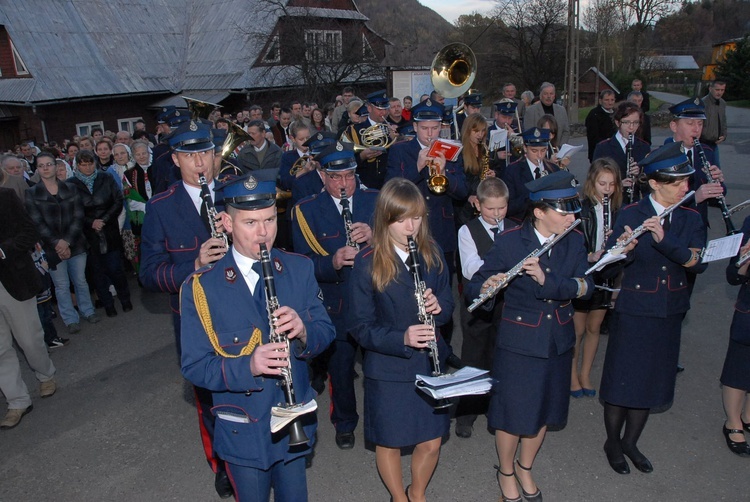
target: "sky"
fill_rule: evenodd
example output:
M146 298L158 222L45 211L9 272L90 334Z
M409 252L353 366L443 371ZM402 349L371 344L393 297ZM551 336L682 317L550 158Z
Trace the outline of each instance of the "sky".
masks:
M495 0L467 0L463 1L449 0L419 0L421 4L430 8L435 11L451 23L453 23L461 14L470 14L476 11L484 14L495 6Z

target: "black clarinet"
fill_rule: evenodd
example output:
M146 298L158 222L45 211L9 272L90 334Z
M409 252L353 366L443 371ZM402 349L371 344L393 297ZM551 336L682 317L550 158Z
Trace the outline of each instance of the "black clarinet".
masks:
M630 204L637 201L636 191L637 179L630 171L630 166L632 162L632 147L634 138L634 134L629 134L626 146L626 177L631 181L631 185L625 188L625 203Z
M738 233L731 219L731 214L725 200L725 197L722 195L716 198L717 202L720 208L728 236ZM707 178L707 183L719 183L718 181L714 180L710 172L710 164L708 161L699 139L695 137L694 142L694 148L697 154L699 155L701 163L701 168Z
M346 235L346 244L347 246L356 248L358 251L360 248L359 243L355 242L352 237L352 231L353 221L351 212L349 206L348 199L345 188L340 188L340 198L342 202L342 217L344 222ZM347 204L343 204L343 201L347 201Z
M286 333L276 333L275 326L277 319L273 314L280 306L275 287L275 281L269 252L266 247L265 243L260 243L260 262L262 268L267 312L269 324L269 338L272 343L285 343L287 352L291 353L289 340ZM288 359L290 365L281 369L282 382L280 382L284 392L286 403L288 408L297 406L292 377L292 359L291 355ZM293 446L307 443L309 440L298 417L289 424L289 445Z

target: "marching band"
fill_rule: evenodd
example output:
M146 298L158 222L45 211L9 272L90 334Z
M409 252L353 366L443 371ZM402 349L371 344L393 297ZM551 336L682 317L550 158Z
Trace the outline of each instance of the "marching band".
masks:
M481 115L482 94L470 89L475 71L468 48L450 47L435 58L451 58L453 73L434 79L435 94L410 108L408 121L384 90L369 94L362 105L349 100L340 133L316 133L299 120L285 126L291 146L274 169L236 167L235 175L210 168L216 135L194 115L169 135L172 159L183 179L148 202L143 230L142 283L172 294L175 329L183 374L201 394L198 404L208 432L207 457L219 479L225 472L237 499L291 501L307 500L304 470L316 440L315 398L308 369L330 375L331 405L329 414L340 450L353 449L359 418L354 387L356 354L363 352L364 436L375 448L375 465L391 501L423 501L450 426L451 408L437 407L414 387L415 377L472 364L490 371L494 384L488 397L461 397L456 413L456 436L469 438L476 415L486 412L498 454L497 481L502 501L542 501L542 491L531 471L548 429L566 426L570 399L598 395L591 374L602 322L608 312L610 329L599 395L604 405L605 458L616 473L629 474L630 464L646 474L656 469L637 445L651 412L667 409L673 402L682 324L696 275L704 271L708 201L723 202L726 188L710 147L699 142L704 113L701 100L688 100L671 107L673 139L653 151L636 133L644 119L640 106L625 100L612 110L612 136L597 143L582 190L558 152L568 134L567 116L558 135L559 110L546 101L518 116L518 102L509 97L493 104L494 124ZM722 382L727 420L723 430L730 451L750 457L743 433L750 353L746 333L748 264L734 260L727 269L727 281L741 285ZM464 341L460 358L451 346L453 304L452 283L455 271L464 296L458 304ZM232 163L262 151L263 131L250 131L250 144L223 159ZM462 151L451 158L435 146L447 121ZM613 248L625 257L591 275L587 269ZM288 250L275 248L280 217L290 223ZM412 448L410 485L403 480L401 448ZM181 230L176 211L195 212L191 230ZM465 96L460 107L445 107L434 98ZM283 190L292 196L285 216L275 204ZM189 197L197 193L212 211L200 221L201 205ZM294 417L289 424L273 430L274 420L285 413ZM744 221L742 253L748 253L748 220ZM262 288L275 278L274 295ZM732 214L723 206L729 234ZM683 202L693 190L696 202Z

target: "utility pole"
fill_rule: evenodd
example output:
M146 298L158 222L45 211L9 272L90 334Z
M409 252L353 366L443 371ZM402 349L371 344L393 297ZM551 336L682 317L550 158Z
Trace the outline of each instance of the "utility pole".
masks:
M566 109L571 123L577 122L578 116L578 93L579 59L579 0L568 0L568 25L566 51L566 69L567 73L565 86L566 92Z

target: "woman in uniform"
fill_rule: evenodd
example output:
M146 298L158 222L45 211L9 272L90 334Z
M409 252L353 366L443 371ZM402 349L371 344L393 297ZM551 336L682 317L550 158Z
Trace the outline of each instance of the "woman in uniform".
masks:
M618 167L612 159L596 159L590 166L584 185L582 207L580 215L581 225L590 264L596 263L602 255L607 238L611 232L615 216L622 203L621 182ZM600 329L611 300L612 292L601 289L596 289L589 300L572 300L575 310L574 321L576 340L571 377L570 397L579 398L584 396L593 397L597 394L591 382L590 375L599 342ZM611 287L610 281L603 280L596 275L594 277L596 284ZM581 360L579 373L578 367L579 355Z
M366 440L376 445L376 460L378 471L393 500L399 502L425 500L425 491L437 465L442 437L449 433L449 411L434 409L434 402L416 388L414 383L416 374L430 375L433 370L428 343L437 337L438 351L443 368L448 351L438 331L419 321L414 279L407 264L408 236L413 237L418 248L421 272L426 285L424 304L426 312L433 314L437 327L451 320L453 308L448 269L439 246L431 238L426 215L426 203L419 189L412 182L402 178L393 178L384 185L377 199L374 217L372 247L363 249L356 257L350 281L351 293L350 323L352 336L364 348L365 432ZM414 446L411 468L411 485L404 490L400 448Z
M740 268L736 266L738 259L731 260L726 270L727 281L733 285L741 285L736 304L730 332L730 340L720 380L722 384L722 399L727 418L723 431L728 447L733 453L745 457L750 457L750 447L745 439L743 431L750 432L750 418L744 420L743 416L750 417L750 406L747 400L747 394L750 389L750 322L750 290L748 286L750 261L746 261ZM741 232L744 234L743 244L738 257L750 252L750 217L745 219Z
M468 201L462 202L461 208L457 213L460 225L468 223L473 218L478 208L477 189L481 181L488 176L495 177L497 172L491 167L486 145L487 129L487 121L480 113L469 114L464 121L461 133L461 139L463 146L461 154L469 192Z
M621 288L617 301L604 363L600 392L604 405L604 420L607 436L604 448L609 464L616 473L628 474L630 469L624 455L630 458L637 470L648 473L653 470L651 463L637 448L637 443L652 409L663 411L669 408L673 401L681 333L682 320L689 307L689 292L686 272L702 273L708 265L701 263L700 252L706 241L706 230L698 212L681 206L661 221L657 215L680 201L688 191L688 180L693 170L679 144L668 144L655 151L640 163L650 195L639 202L621 209L607 247L629 236L631 232L642 224L647 232L626 247L627 257L617 268L623 268Z
M530 193L526 219L521 226L503 232L484 258L484 264L472 278L466 294L474 299L499 281L515 265L523 263L523 274L511 281L504 294L505 303L497 336L491 374L497 382L492 392L488 425L495 430L495 440L500 467L497 476L504 501L521 501L521 494L528 501L542 501L542 495L532 476L531 470L549 425L559 429L567 423L569 399L570 371L575 340L571 298L587 298L593 290L593 282L583 274L587 268L586 253L582 235L575 230L561 238L547 253L537 258L527 256L545 242L566 231L575 221L575 213L580 212L580 204L572 173L559 171L525 184ZM493 299L484 304L483 308L492 308ZM519 457L514 464L517 449Z

